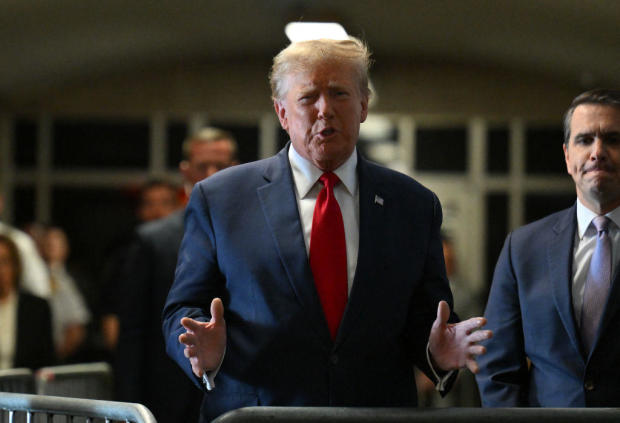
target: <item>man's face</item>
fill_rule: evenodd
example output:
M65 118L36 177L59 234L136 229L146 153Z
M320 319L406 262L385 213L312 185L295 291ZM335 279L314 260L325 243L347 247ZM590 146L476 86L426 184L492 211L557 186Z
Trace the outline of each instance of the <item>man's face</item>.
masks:
M217 140L212 142L195 142L191 144L191 151L188 160L181 163L181 171L186 181L192 185L210 176L218 171L235 164L233 160L232 144L227 140Z
M620 205L620 109L615 107L592 104L584 104L578 106L574 111L570 126L570 137L568 145L564 145L565 160L568 172L574 180L578 197L584 205L599 214L607 213Z
M368 98L360 92L357 75L354 66L348 63L325 61L310 69L288 75L286 83L287 91L283 99L274 101L274 106L282 127L288 132L295 150L302 156L324 171L330 171L335 169L347 160L353 151L358 139L360 123L366 120L368 109Z
M146 222L162 218L167 216L173 212L178 208L178 202L177 193L171 187L164 185L154 185L143 192L138 213L140 220Z

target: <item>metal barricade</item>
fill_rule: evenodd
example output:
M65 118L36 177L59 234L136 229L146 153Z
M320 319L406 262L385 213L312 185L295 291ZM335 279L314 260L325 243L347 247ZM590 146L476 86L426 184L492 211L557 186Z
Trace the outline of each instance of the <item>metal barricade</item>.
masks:
M144 406L140 404L88 399L9 393L0 392L0 410L2 410L3 417L8 416L8 423L14 423L25 418L27 423L35 422L72 422L83 421L87 423L98 421L109 423L115 421L137 423L157 423L152 413Z
M103 362L97 362L95 363L89 363L46 367L39 369L35 374L36 393L42 395L50 395L92 399L109 400L113 399L113 393L112 370L110 364Z
M31 370L27 368L16 368L10 369L0 370L0 392L26 393L31 394L35 394L34 381L34 376Z
M381 408L321 407L247 407L229 412L215 419L212 423L358 423L479 423L483 422L522 423L581 423L585 422L608 423L620 421L620 409L614 408L457 408Z

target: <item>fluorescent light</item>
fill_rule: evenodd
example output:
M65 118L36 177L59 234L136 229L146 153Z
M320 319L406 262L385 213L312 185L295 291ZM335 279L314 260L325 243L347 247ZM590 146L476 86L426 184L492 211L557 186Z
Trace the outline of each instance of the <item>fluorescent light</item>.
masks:
M306 22L289 22L285 28L285 33L291 42L305 41L323 38L341 40L348 40L348 35L345 29L338 23Z

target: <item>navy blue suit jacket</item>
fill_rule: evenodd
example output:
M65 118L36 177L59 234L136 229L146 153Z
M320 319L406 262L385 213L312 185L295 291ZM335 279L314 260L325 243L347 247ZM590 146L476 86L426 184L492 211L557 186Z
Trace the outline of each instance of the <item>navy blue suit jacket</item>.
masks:
M425 349L438 302L443 299L453 305L446 277L439 233L442 218L440 205L435 195L407 176L370 163L358 157L360 221L360 237L357 269L346 310L336 340L332 341L309 266L286 147L272 158L224 170L195 185L186 213L185 230L175 277L163 314L167 351L199 386L177 337L185 331L178 322L185 316L208 321L211 298L223 298L227 328L227 351L213 391L206 393L202 408L202 419L211 419L228 410L251 405L342 406L412 406L416 404L416 392L413 370L414 363L428 373Z
M573 246L576 227L576 207L574 206L516 230L508 236L496 267L485 315L488 320L488 328L494 331L494 337L485 343L488 353L478 359L481 371L477 376L483 406L505 407L516 406L572 407L594 406L605 407L620 407L620 343L618 336L620 325L620 283L616 277L602 320L597 340L591 352L584 350L572 307L572 274Z

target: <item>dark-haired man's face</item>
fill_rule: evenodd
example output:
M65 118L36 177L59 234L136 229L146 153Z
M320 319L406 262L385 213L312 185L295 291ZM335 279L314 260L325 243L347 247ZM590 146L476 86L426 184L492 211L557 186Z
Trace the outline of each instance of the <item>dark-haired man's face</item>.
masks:
M141 221L146 222L162 218L167 216L173 212L179 207L178 194L172 187L163 184L161 185L155 185L148 188L143 192L139 209L138 214Z
M571 121L569 143L564 145L565 160L568 172L574 180L578 197L585 206L598 214L604 214L620 205L620 108L610 106L593 104L583 104L575 108Z

